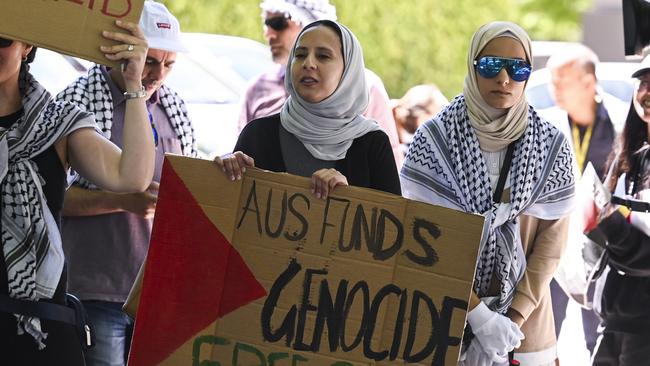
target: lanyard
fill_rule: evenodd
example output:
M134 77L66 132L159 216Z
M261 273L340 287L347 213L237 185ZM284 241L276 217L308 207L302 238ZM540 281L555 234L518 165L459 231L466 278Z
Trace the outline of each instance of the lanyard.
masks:
M159 139L158 132L155 126L152 113L150 112L148 108L147 107L148 115L148 116L152 130L152 132L154 140L155 147L157 148L159 143Z
M515 141L509 144L503 164L501 168L498 182L494 193L493 198L494 203L501 203L503 192L505 185L506 179L509 173L510 168L514 151Z
M591 138L593 130L593 124L589 125L581 142L580 133L579 129L575 123L572 126L572 133L574 148L578 166L581 173L584 169Z

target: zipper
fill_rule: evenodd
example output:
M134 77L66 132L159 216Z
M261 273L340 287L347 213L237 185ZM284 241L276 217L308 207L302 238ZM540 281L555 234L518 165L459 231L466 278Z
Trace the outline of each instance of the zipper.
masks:
M84 328L86 336L86 343L88 347L92 346L91 338L90 327L86 324L85 323Z

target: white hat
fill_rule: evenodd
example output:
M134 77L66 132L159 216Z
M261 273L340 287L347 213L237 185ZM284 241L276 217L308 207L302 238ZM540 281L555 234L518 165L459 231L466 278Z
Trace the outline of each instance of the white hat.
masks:
M650 72L650 55L647 55L642 61L638 68L632 75L633 78L636 78L646 73Z
M300 23L304 26L316 20L331 20L335 21L337 19L335 6L329 3L329 0L264 0L260 5L260 6L264 12L275 12L289 14L292 20Z
M140 27L143 29L146 40L150 49L157 49L174 52L187 52L188 50L181 38L180 26L178 21L163 4L153 1L145 1L143 11L140 20Z

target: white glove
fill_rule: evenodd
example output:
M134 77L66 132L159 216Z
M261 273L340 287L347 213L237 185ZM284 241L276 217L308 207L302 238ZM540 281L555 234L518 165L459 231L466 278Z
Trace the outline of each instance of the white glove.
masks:
M466 351L462 354L459 361L459 366L493 366L493 362L481 346L480 343L473 339Z
M516 324L507 317L492 311L482 302L477 307L468 313L468 321L476 338L485 352L493 362L501 363L507 361L508 353L521 345L521 340L524 339L524 335Z

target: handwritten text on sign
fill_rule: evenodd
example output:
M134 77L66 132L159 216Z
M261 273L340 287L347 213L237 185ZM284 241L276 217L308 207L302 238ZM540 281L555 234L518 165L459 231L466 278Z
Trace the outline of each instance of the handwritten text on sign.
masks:
M203 259L215 255L221 266L189 272L177 294L190 292L208 299L219 293L238 298L245 294L252 278L266 293L218 316L201 320L202 329L196 330L160 364L169 365L227 365L269 366L273 365L350 366L407 364L456 366L484 217L434 206L373 190L354 187L338 187L327 200L316 199L309 191L309 179L249 169L241 181L231 182L211 162L167 155L167 161L208 221L166 215L167 222L160 221L158 211L154 231L164 232L173 227L174 232L208 232L196 226L212 225L229 245L231 252L214 254L192 241L206 253L200 260L187 251L170 263L205 263ZM138 310L138 314L167 313L185 317L193 308L179 309L182 299L173 293L175 300L167 305L164 297ZM186 197L164 196L159 203L169 209L183 207ZM216 287L205 284L201 271L211 274L224 273L224 284ZM235 273L222 258L241 258L246 268L244 272L234 260ZM164 288L166 281L148 284L146 273L142 293L149 288ZM189 248L179 241L159 244L163 248ZM157 271L157 276L175 281L167 272ZM147 326L156 329L155 320L148 318ZM144 344L158 345L164 343L165 338ZM147 264L148 272L158 264L153 260ZM158 322L171 327L173 318ZM222 298L221 304L228 308L232 303Z
M464 319L467 292L461 292L461 296L450 293L424 290L435 283L423 283L440 279L422 277L412 282L393 275L394 269L416 269L433 271L440 260L439 247L453 242L445 238L444 228L432 217L408 214L402 200L393 204L333 196L323 201L304 191L252 179L244 183L236 219L235 246L248 245L274 251L268 260L278 265L258 316L263 343L283 345L297 351L332 354L354 353L368 360L445 365L448 347L459 347L461 333L460 329L451 330L452 318ZM384 276L364 276L363 266L378 264L386 269Z
M97 9L101 11L104 15L116 18L121 18L129 14L132 8L132 0L97 0L99 1L91 0L65 0L63 1L78 4L84 6L91 10ZM56 1L62 1L60 0L53 0Z

